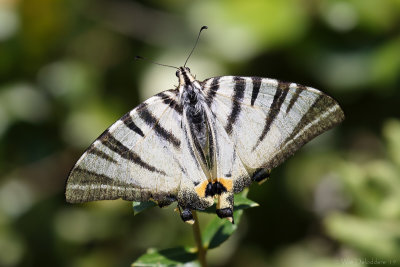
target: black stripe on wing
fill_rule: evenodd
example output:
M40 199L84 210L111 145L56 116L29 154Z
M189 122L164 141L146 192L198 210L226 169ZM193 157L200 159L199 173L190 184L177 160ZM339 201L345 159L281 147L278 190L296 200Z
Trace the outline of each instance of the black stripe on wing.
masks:
M317 121L324 111L338 105L335 101L328 96L320 95L311 106L307 112L305 113L296 126L293 130L291 134L283 143L284 144L295 138L307 125L311 125L313 121ZM312 139L308 136L314 137L316 133L322 132L321 128L322 129L328 127L323 123L318 121L318 125L314 125L307 129L303 134L305 139ZM339 122L343 119L332 116L330 121L329 119L328 121L329 126L334 123L332 121L337 119ZM339 117L341 116L336 115ZM337 113L340 114L342 113Z
M214 77L208 89L206 97L206 103L209 105L207 106L211 106L212 103L216 94L220 87L219 82L219 81L221 77L216 77L215 79Z
M258 96L261 85L261 78L253 77L252 76L252 81L253 85L251 101L251 106L254 106L254 104Z
M141 157L134 152L130 150L124 145L120 142L107 130L107 131L103 133L101 138L100 141L107 147L118 154L123 158L127 159L143 168L148 170L152 172L157 172L161 174L166 175L167 174L163 171L158 169L142 160Z
M121 119L121 121L130 129L143 137L144 137L144 134L142 130L134 123L130 114L130 112L127 112Z
M91 185L95 184L104 185L115 184L116 180L108 176L84 169L80 167L75 167L73 170L73 175L79 175L80 177L78 185Z
M87 150L87 153L95 155L108 161L113 163L117 163L117 161L110 156L105 153L102 151L98 149L92 144Z
M139 111L138 109L138 113L140 117L149 127L153 127L153 129L156 133L159 136L165 140L173 144L174 147L179 148L181 143L179 139L160 125L158 120L144 105Z
M163 101L163 103L174 109L178 114L182 115L183 111L183 107L174 99L170 97L170 96L163 92L160 93L156 95L156 96L160 97Z
M269 131L272 124L279 113L282 105L285 100L287 93L288 93L289 83L279 82L278 83L278 84L273 100L266 118L265 125L263 130L256 144L253 148L253 150L255 150L257 146L261 143Z
M241 102L244 96L244 93L246 85L246 80L242 78L238 77L234 77L234 84L235 82L234 91L232 105L232 109L230 115L228 116L228 120L227 124L225 128L227 132L230 135L232 133L232 129L234 124L239 116L241 111Z
M289 112L292 108L295 103L298 99L302 91L306 90L306 87L298 84L296 89L293 95L290 100L288 107L287 105L286 113L290 113Z

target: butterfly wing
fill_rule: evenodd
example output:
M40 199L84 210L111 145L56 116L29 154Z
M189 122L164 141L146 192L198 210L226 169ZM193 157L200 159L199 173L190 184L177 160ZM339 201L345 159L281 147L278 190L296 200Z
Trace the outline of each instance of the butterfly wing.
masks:
M66 192L66 198L68 202L76 203L90 201L121 198L132 201L145 201L151 199L156 200L160 206L167 205L176 200L183 205L193 202L191 194L185 191L185 185L206 179L200 170L193 168L189 170L187 168L194 165L191 158L185 160L186 164L182 164L187 149L181 149L188 145L182 143L184 133L181 128L182 107L177 103L178 90L169 90L152 97L125 115L105 131L84 153L73 168L67 181Z
M344 114L337 102L325 94L315 89L292 83L286 83L271 79L254 77L223 76L209 79L202 82L203 90L207 103L216 119L223 127L233 144L235 152L247 170L252 180L260 180L269 174L269 170L277 166L302 146L313 138L341 122L344 118ZM240 191L250 183L241 181L242 186L236 186L235 191ZM233 178L243 181L243 176Z

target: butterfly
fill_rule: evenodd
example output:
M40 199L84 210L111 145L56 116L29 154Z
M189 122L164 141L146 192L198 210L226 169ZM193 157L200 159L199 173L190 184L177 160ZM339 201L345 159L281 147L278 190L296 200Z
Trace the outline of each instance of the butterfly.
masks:
M79 203L100 200L124 199L130 201L154 201L161 207L177 202L182 221L194 223L192 210L203 210L213 205L217 198L216 212L219 217L233 221L234 194L240 192L254 182L261 182L268 178L271 171L311 139L333 127L344 120L344 113L338 104L334 99L318 90L295 83L289 83L267 78L232 76L224 76L209 78L203 81L197 81L186 64L187 60L184 66L177 68L176 75L180 83L176 89L167 90L153 96L123 116L101 134L79 159L69 174L66 186L66 200L71 203Z

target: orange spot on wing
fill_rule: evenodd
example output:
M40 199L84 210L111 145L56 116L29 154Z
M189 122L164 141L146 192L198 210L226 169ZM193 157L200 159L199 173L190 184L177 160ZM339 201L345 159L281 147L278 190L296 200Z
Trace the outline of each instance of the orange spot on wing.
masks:
M219 182L226 188L226 190L230 192L231 191L232 191L233 184L233 180L231 179L223 178L219 178Z
M206 181L204 181L195 187L195 190L198 196L201 197L205 197L205 191L208 183L209 183L206 179Z

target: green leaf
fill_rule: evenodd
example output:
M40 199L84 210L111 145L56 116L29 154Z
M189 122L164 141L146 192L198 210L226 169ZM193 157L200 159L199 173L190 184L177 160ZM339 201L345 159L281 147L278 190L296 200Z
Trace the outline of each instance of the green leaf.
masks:
M197 256L195 252L195 249L191 248L183 247L177 247L179 248L174 248L162 250L158 251L154 249L149 249L146 254L139 257L131 266L171 266L182 265L189 262L193 262L193 266L200 266L196 263L192 261L196 260Z
M234 209L236 210L240 210L256 207L260 206L259 205L259 204L247 198L245 195L241 194L236 194L234 198Z
M205 248L211 249L217 247L228 239L235 231L242 215L244 210L234 210L234 225L226 219L222 219L216 216L207 226L204 230L202 236L203 244Z
M205 248L211 249L217 247L227 240L236 230L241 218L244 209L255 207L259 206L259 204L247 198L248 189L244 189L241 193L234 195L234 215L233 213L234 221L234 225L226 219L220 219L219 217L215 217L207 226L204 230L202 236L203 244ZM213 206L205 210L205 212L211 212L215 213L215 204Z
M147 201L145 202L133 202L133 207L134 215L136 215L143 211L151 208L157 206L157 204L155 202L151 201Z

